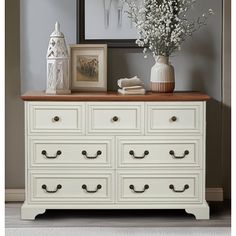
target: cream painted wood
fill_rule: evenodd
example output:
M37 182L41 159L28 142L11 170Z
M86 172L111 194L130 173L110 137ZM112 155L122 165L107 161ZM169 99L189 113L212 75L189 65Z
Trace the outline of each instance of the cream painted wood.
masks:
M118 204L113 204L115 203L107 204L101 204L103 203L95 204L78 204L74 203L62 204L43 204L41 208L39 204L28 204L24 203L22 206L21 211L21 219L28 220L34 220L37 215L42 214L44 213L46 209L119 209L117 210L126 209L181 209L185 209L186 212L194 215L199 220L209 219L209 207L206 201L202 201L204 202L201 204L196 204L188 203L190 204L183 203L163 204L165 203L144 204L146 203Z
M29 205L25 203L24 203L21 208L21 219L28 220L34 220L37 215L45 213L46 209L45 206L41 207L39 206L35 206Z
M156 102L150 103L149 101L146 105L147 112L146 113L147 116L146 119L147 134L165 134L170 133L185 134L187 133L202 134L203 130L203 124L204 120L202 119L204 110L204 102Z
M117 137L117 163L118 168L157 168L161 168L165 167L172 168L203 168L202 158L203 152L202 141L201 137L197 136L191 136L185 137L181 136L177 137L161 136L150 137L144 136L133 137L131 136L127 137ZM171 150L175 153L170 154Z
M196 219L201 220L209 220L210 218L210 210L208 204L204 201L205 202L201 205L196 207L197 206L193 206L189 208L186 208L185 211L190 214L193 214L194 215Z
M28 125L29 129L28 128L29 134L37 134L39 135L43 133L69 133L84 134L84 105L82 102L81 104L61 102L60 103L56 102L32 102L28 104L27 110L29 108L28 117L29 121L27 125Z
M49 171L51 172L38 170L39 171L29 171L29 186L34 191L30 191L30 202L47 202L53 204L56 202L60 202L65 204L75 202L93 202L97 203L102 202L114 202L113 198L114 176L113 172L109 171L96 171L96 173L93 171ZM86 184L86 189L82 188ZM45 185L46 189L41 188ZM62 186L59 190L58 185Z
M164 202L168 203L181 202L189 202L202 203L202 194L201 190L202 178L201 180L202 172L200 171L174 171L167 173L167 171L145 171L130 170L126 171L118 171L118 202L146 202L152 204L155 202ZM173 189L169 188L173 185Z
M107 133L118 134L123 133L124 136L130 133L135 134L135 133L140 134L144 134L144 103L140 102L139 103L135 102L127 102L123 103L117 102L99 102L95 103L87 103L88 121L87 126L87 130L88 134L96 134Z
M113 168L114 154L115 153L114 146L114 138L110 137L103 137L95 138L83 136L73 137L58 136L46 137L34 137L29 138L30 149L30 153L28 162L29 164L28 168L66 168L64 167L73 168Z
M183 209L195 215L197 219L209 219L209 208L205 200L205 102L69 102L30 102L25 102L25 171L26 194L25 201L22 207L22 219L34 219L37 214L41 214L47 209ZM179 123L175 126L168 123L171 115L176 116ZM187 149L189 153L184 158L175 158L169 153L171 148L176 157L180 157ZM51 120L57 115L62 123L54 124ZM141 156L146 149L150 152L143 158L133 158ZM86 158L81 152L86 150L86 154L92 159ZM142 193L145 183L149 188ZM98 151L102 152L94 159ZM129 155L132 148L133 154ZM116 115L117 119L113 119Z

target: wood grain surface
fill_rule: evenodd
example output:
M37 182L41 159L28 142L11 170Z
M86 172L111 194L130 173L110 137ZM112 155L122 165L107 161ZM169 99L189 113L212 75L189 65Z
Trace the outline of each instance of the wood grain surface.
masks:
M25 101L151 101L205 101L211 98L207 95L202 93L196 92L184 92L164 93L158 93L148 92L144 95L122 95L115 92L75 92L69 95L49 95L42 91L28 91L20 97Z

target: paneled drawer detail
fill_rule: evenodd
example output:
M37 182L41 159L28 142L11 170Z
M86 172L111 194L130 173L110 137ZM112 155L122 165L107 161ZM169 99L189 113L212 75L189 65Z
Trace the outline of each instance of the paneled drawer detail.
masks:
M182 171L182 172L173 171L169 174L166 172L155 171L157 172L150 171L146 172L134 171L125 172L118 172L118 201L130 203L131 202L145 202L146 204L154 202L166 202L170 203L183 202L201 202L202 200L201 186L202 186L201 172L191 171L186 172Z
M144 134L144 103L123 103L111 102L109 103L88 103L88 134L105 133L121 133L126 134L133 133Z
M141 136L137 137L117 137L117 153L118 167L121 168L127 167L128 168L156 168L161 167L180 168L184 167L189 168L202 168L202 159L199 157L204 154L202 150L202 142L201 138L197 136L193 137L192 136L188 137L163 137L165 136L159 137L160 136L150 137Z
M44 132L49 133L75 133L79 134L85 132L84 127L84 104L72 103L59 102L59 103L55 102L51 103L47 102L47 103L41 102L43 103L29 103L29 118L28 129L29 133L35 133L40 134Z
M86 171L68 172L62 171L58 172L52 171L48 172L34 171L29 171L29 178L30 180L29 185L31 189L30 193L30 198L32 202L50 202L54 203L63 202L92 202L96 203L101 202L113 202L113 189L114 183L113 176L114 176L113 172L104 171L95 173L91 171Z
M203 125L202 121L205 119L202 119L204 110L203 107L203 103L199 102L158 102L152 103L146 103L147 113L147 123L146 121L147 129L147 134L170 133L203 133Z
M83 137L78 137L70 138L66 137L62 137L30 138L30 150L29 167L42 168L61 168L71 167L78 168L80 167L85 168L106 168L104 167L112 168L113 164L114 146L114 142L113 138L109 138L101 137L95 139L88 137Z

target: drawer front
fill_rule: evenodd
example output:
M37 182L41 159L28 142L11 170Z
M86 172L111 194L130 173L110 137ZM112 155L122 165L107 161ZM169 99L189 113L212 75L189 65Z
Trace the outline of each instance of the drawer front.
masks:
M113 166L114 144L113 138L108 138L100 137L95 139L87 137L77 137L73 139L69 138L61 137L51 137L43 138L37 137L39 138L30 138L30 145L29 168L37 168L41 167L46 168L63 168L67 167L74 168L110 168Z
M168 133L203 133L203 121L205 121L204 107L205 103L203 102L170 102L164 103L164 102L153 103L147 103L147 134Z
M139 134L144 132L144 103L130 103L128 102L124 103L111 102L107 103L88 103L88 134L105 133L121 133L126 134L133 133L137 133Z
M96 203L101 202L113 202L113 191L112 189L114 185L113 180L113 173L105 171L101 172L81 171L74 173L70 173L50 171L46 172L36 171L32 171L29 173L30 177L29 187L31 188L30 194L30 198L31 202L50 202L54 203L63 202L92 202Z
M191 168L200 168L203 166L202 161L202 157L204 154L202 146L202 141L201 137L197 136L193 137L175 137L175 139L168 137L161 136L163 137L156 136L153 138L142 136L144 137L117 137L117 143L118 167L123 168L125 167L130 168L154 168L163 167L178 168L182 167Z
M84 119L84 106L82 103L78 104L74 103L52 102L40 103L35 103L31 102L29 105L29 120L28 127L29 133L35 133L39 134L44 132L57 133L84 133L84 123L83 125Z
M202 187L201 172L196 172L192 171L183 173L185 171L179 172L168 171L170 174L150 171L145 173L141 172L130 171L128 172L118 172L118 202L145 202L146 204L156 202L167 202L171 203L182 202L202 202L202 197L201 189Z

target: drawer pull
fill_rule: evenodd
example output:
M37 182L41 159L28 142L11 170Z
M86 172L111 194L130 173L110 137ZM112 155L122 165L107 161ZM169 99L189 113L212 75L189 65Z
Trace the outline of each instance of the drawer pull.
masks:
M82 189L86 190L86 192L91 193L95 193L100 189L103 187L99 184L99 186L98 184L96 190L89 190L87 189L87 185L83 184L85 185L82 185Z
M183 189L184 190L176 190L174 186L174 184L173 186L172 184L168 187L174 191L174 192L179 193L185 192L185 190L189 189L189 185L186 184Z
M61 155L63 153L59 150L58 150L55 156L48 156L46 150L43 150L42 152L42 156L43 154L46 158L50 159L54 159Z
M136 159L141 159L145 158L145 156L149 155L149 151L145 150L143 156L135 156L134 151L132 150L130 150L129 153L131 155Z
M116 122L120 119L116 116L115 116L111 119L115 122Z
M178 159L182 159L186 157L189 153L188 149L187 151L186 149L183 155L184 156L176 156L174 151L172 149L169 153L173 158Z
M135 189L134 185L130 185L129 187L132 191L133 189L133 192L138 193L144 193L148 188L149 190L149 185L146 184L146 186L145 184L143 190L140 191L136 190Z
M42 189L43 189L48 193L55 193L60 189L63 187L59 184L57 186L55 190L48 190L46 185L44 185L46 184L42 185Z
M57 116L55 116L53 119L54 122L57 122L61 119Z
M173 122L177 121L177 117L176 116L172 116L171 119Z
M87 159L95 159L100 155L102 154L102 151L98 150L96 155L94 156L88 156L86 151L84 149L82 152L82 155L86 156Z

